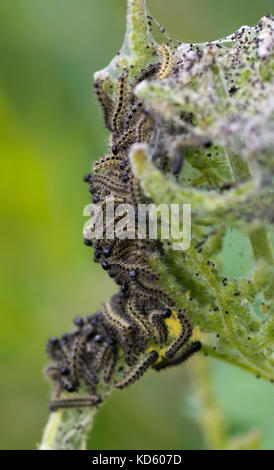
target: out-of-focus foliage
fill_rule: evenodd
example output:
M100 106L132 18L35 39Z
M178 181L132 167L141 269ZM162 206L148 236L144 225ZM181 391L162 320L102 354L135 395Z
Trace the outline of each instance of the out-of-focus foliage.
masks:
M47 415L48 388L41 373L46 362L43 350L46 338L70 328L73 316L94 312L115 288L100 269L92 263L89 253L82 244L83 207L90 199L81 178L93 161L104 152L105 133L96 103L91 94L92 73L103 67L120 47L124 30L125 0L23 0L0 0L0 33L1 67L0 71L1 171L0 201L1 207L1 317L0 366L1 370L0 411L1 416L0 449L33 449L40 438ZM194 419L188 414L191 404L181 398L190 394L187 371L181 368L157 375L150 374L134 387L114 395L97 417L89 448L200 448L204 444ZM219 2L215 0L172 0L172 7L163 0L150 0L148 4L154 16L164 23L173 36L184 41L202 41L224 36L244 24L253 24L271 9L272 1L262 0ZM256 380L246 373L212 361L216 392L233 432L248 430L255 423L263 435L263 447L273 448L274 436L273 421L270 411L274 404L273 389L269 384ZM233 241L235 248L225 268L233 274L233 260L240 259L245 274L249 258L239 236Z

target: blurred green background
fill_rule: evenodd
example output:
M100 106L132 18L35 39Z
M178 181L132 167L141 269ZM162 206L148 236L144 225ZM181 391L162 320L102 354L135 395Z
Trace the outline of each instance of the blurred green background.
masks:
M125 27L126 0L0 0L0 115L1 183L0 188L1 222L1 258L0 417L0 449L34 449L39 441L48 413L49 386L41 373L47 362L43 346L50 335L57 335L70 330L74 316L94 312L116 289L103 271L92 262L92 253L82 244L83 208L90 200L87 188L82 181L83 174L88 171L93 160L104 154L106 134L91 88L93 73L106 65L121 46ZM182 367L160 374L149 374L141 381L127 390L114 394L97 418L90 442L90 449L200 449L205 445L199 428L191 414L191 361L189 367ZM225 36L244 24L254 24L273 7L273 0L169 0L147 0L150 11L167 29L170 35L183 41L198 42ZM270 385L230 366L211 360L215 392L226 416L229 428L233 432L244 431L254 427L262 431L264 448L274 448L273 389Z

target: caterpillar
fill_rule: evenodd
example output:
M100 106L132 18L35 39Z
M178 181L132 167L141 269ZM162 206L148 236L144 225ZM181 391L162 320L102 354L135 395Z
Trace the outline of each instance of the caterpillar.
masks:
M46 370L46 376L54 383L53 394L50 409L90 406L98 406L101 402L100 391L103 382L119 389L126 387L140 378L149 367L159 370L183 362L201 347L200 341L190 342L192 325L185 312L173 310L174 302L160 285L158 273L153 272L149 261L153 253L158 250L159 241L151 240L116 236L111 240L107 239L106 233L110 226L104 225L103 238L93 241L86 232L84 242L88 247L94 246L94 261L99 263L119 287L119 292L103 305L102 310L85 318L79 317L75 319L76 330L59 338L53 337L47 342L46 351L52 362ZM140 142L150 144L157 132L157 124L152 116L137 99L134 93L135 86L143 80L154 78L161 80L171 76L175 68L174 55L167 45L157 47L156 54L160 57L160 62L149 65L138 73L130 86L128 82L128 74L124 73L118 77L115 98L110 97L104 87L104 81L96 80L94 86L95 94L101 108L106 127L112 132L109 141L109 153L94 164L93 173L85 175L84 180L88 185L98 212L95 210L94 221L98 219L99 209L106 210L107 204L111 201L115 209L122 203L130 204L138 215L138 203L145 201L139 182L133 174L130 166L129 151L133 143ZM166 148L163 152L160 135L158 148L154 149L154 160L164 160L163 168L167 166ZM88 396L68 398L65 392L73 393L81 390L84 386ZM135 223L130 229L131 234L137 235L137 222L135 217ZM114 218L113 225L119 224L124 212Z

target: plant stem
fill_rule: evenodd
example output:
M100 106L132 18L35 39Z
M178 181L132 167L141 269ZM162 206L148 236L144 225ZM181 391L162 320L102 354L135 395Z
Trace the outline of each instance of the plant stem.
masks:
M147 23L146 18L147 17L146 2L145 0L128 0L127 21L127 27L124 44L122 52L127 52L126 49L129 50L132 56L138 57L139 63L146 63L148 59L148 50L147 45L154 42Z
M255 260L261 258L269 263L273 264L273 259L271 246L269 242L267 230L262 226L254 226L249 229L249 237L253 252Z
M199 404L198 415L198 420L205 439L210 449L219 450L252 450L261 449L261 435L257 430L253 430L247 433L229 436L224 412L217 402L213 386L211 371L208 362L202 357L196 357L193 363L192 369L193 373L196 392Z
M41 443L38 450L85 450L89 431L92 429L94 417L98 409L96 408L84 408L80 409L75 409L61 410L51 413L47 424L45 428Z
M197 396L201 405L201 410L199 410L199 417L198 419L205 439L210 449L220 450L225 448L228 437L223 414L216 401L213 391L213 387L211 381L211 373L208 362L206 359L200 356L195 358L193 362L193 374L196 386L195 388Z
M248 233L249 239L252 247L254 259L257 260L260 258L262 258L268 262L273 263L273 259L271 246L268 239L268 235L266 230L263 225L256 225L249 228ZM231 168L232 173L234 178L237 183L242 183L248 181L251 177L251 175L247 164L240 156L235 154L231 154L227 151L228 160Z
M236 154L232 154L228 151L227 150L227 155L229 163L235 182L240 183L245 182L249 180L251 176L247 163L240 156Z
M118 56L117 54L108 66L104 69L95 73L95 78L104 80L108 77L114 86L116 78L126 69L128 70L129 82L133 80L140 70L146 66L148 62L155 60L154 53L157 43L153 38L147 22L147 17L146 0L128 0L127 15L127 23L126 32L123 44Z

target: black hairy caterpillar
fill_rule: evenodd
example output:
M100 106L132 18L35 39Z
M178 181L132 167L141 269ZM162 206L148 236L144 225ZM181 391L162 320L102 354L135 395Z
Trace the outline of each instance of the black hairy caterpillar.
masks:
M87 318L77 317L75 321L76 330L72 333L63 335L60 339L53 337L47 342L47 353L53 363L46 369L46 374L54 383L54 390L50 409L54 411L60 408L95 406L101 402L100 391L104 383L120 389L130 385L141 377L150 366L157 370L181 363L202 347L199 341L189 342L192 332L192 326L185 311L171 310L175 303L159 284L159 275L153 272L149 262L151 255L158 249L155 240L138 240L137 223L131 228L135 239L123 238L107 239L106 234L109 227L104 225L103 238L92 242L88 237L83 242L88 246L94 246L94 260L102 266L120 287L119 292L103 305L102 310ZM168 77L174 73L175 65L172 51L165 45L160 45L156 52L161 59L159 63L149 65L137 75L129 88L127 73L123 73L117 80L116 95L114 101L105 90L104 81L96 80L94 84L94 90L103 113L105 125L112 132L109 141L109 153L94 164L93 175L89 174L84 177L84 181L88 183L96 208L104 210L110 199L116 208L121 203L131 204L138 215L138 203L143 203L144 199L139 183L132 172L129 160L129 151L132 144L138 142L150 144L157 132L157 126L153 116L148 113L134 95L134 87L143 80L154 78L161 80ZM169 159L166 148L163 149L160 135L158 147L154 152L163 170L168 167ZM64 396L64 392L78 392L83 385L89 396L68 398ZM93 220L98 216L96 211Z

